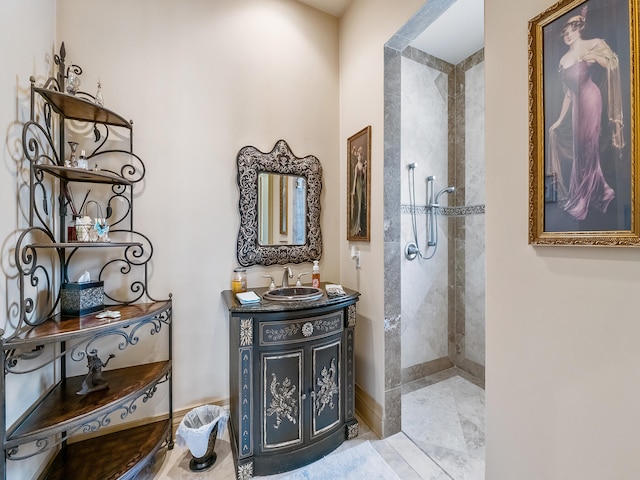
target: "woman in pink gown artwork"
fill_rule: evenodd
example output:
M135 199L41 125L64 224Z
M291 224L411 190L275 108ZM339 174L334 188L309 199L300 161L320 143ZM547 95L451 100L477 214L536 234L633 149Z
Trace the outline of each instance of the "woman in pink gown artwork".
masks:
M549 158L548 173L554 174L558 198L566 212L576 220L584 220L592 208L606 214L608 205L615 197L615 191L606 181L601 168L600 147L602 128L603 93L593 80L595 69L606 69L606 86L605 90L607 111L611 131L606 140L611 142L620 155L624 145L622 130L623 124L618 57L602 38L582 39L586 18L586 6L579 15L573 16L563 25L562 37L569 50L560 59L558 70L565 92L559 117L549 130ZM559 132L559 127L570 118L572 135L564 138ZM565 161L571 161L571 171L568 184L563 176L561 163Z

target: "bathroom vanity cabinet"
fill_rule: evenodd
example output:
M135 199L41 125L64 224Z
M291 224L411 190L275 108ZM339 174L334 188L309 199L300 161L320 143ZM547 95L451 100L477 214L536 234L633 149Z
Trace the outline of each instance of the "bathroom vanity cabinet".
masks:
M17 290L15 303L10 306L6 330L1 332L3 372L0 376L2 438L4 454L0 464L0 479L27 478L26 470L42 479L130 479L150 468L162 447L172 448L171 343L172 299L154 299L148 291L148 267L153 249L147 237L133 230L134 186L144 178L145 167L133 151L133 127L130 121L96 103L90 95L65 93L65 81L75 66L65 67L64 43L55 60L60 72L39 88L31 78L30 119L25 123L22 136L29 196L24 211L29 224L16 235L15 262ZM68 227L71 219L66 191L75 191L79 201L89 188L111 226L108 237L89 242L77 241ZM72 299L81 312L85 301L93 312L86 315L62 315L65 287L87 268L100 286L85 299L82 291ZM88 153L90 169L74 168L65 164L72 129ZM121 313L119 317L101 317L102 308Z
M358 292L346 289L347 296L332 298L324 297L313 301L270 302L263 299L260 304L242 305L235 300L231 291L224 291L223 296L229 310L231 415L229 420L231 443L239 480L291 470L315 461L336 448L345 440L358 436L358 425L355 415L354 372L354 341ZM267 289L255 289L257 294L262 294Z

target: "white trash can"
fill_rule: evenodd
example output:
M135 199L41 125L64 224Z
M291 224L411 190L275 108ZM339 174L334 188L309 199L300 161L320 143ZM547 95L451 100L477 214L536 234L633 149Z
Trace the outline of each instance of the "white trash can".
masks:
M179 446L187 446L193 457L190 462L189 466L192 471L201 471L210 467L215 463L217 456L214 451L215 443L217 437L222 437L229 417L229 412L220 406L210 405L203 405L192 410L185 416L179 425L176 434L176 441Z

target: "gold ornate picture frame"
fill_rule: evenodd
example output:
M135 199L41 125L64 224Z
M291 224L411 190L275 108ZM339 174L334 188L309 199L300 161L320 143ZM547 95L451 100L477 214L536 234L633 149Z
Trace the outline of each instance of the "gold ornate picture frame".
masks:
M638 91L638 6L636 0L562 0L529 21L529 243L535 245L579 245L640 246L638 171L639 162L635 158L638 151L637 130L639 110Z
M347 145L347 241L370 241L371 178L371 126L368 126L348 138Z

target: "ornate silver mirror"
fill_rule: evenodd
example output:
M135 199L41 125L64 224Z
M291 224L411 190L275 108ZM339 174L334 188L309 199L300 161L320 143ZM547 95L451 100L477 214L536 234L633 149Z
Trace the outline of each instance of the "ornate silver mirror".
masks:
M239 206L240 222L237 244L237 258L241 266L298 263L321 259L322 243L320 225L320 195L322 187L322 167L316 156L296 157L284 140L278 140L271 152L265 153L252 146L242 147L237 156L237 178L240 194Z

